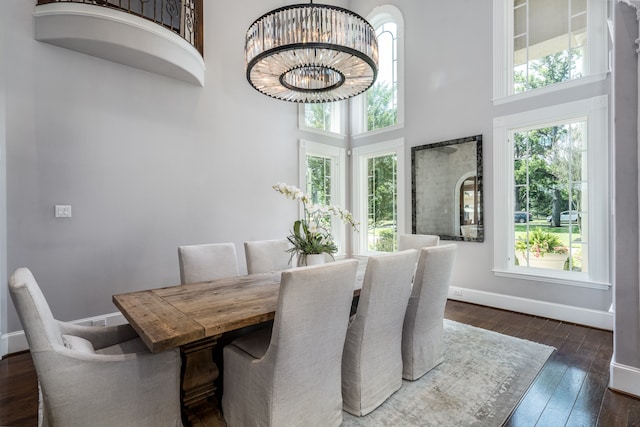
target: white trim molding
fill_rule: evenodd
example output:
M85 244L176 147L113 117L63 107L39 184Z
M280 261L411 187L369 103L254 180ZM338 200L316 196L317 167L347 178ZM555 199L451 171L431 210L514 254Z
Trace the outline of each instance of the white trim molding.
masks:
M610 373L609 388L613 390L639 397L640 397L640 369L635 367L625 365L614 362L611 362L610 367Z
M611 331L613 330L613 314L608 311L602 311L531 299L500 294L489 292L451 286L449 290L449 299L471 303L527 314L568 322Z
M0 359L1 359L6 355L8 354L9 340L9 334L4 334L0 335Z

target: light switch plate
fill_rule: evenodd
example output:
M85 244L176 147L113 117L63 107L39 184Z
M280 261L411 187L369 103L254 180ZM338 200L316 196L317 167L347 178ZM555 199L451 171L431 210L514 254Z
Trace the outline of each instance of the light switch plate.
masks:
M55 217L58 218L71 218L72 214L71 205L55 205Z

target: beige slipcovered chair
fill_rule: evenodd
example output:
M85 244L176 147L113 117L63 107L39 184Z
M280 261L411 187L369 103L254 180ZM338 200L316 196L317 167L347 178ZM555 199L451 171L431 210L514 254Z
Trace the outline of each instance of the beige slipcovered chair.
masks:
M422 248L416 270L414 283L405 316L403 328L402 341L403 378L410 380L416 380L443 361L444 352L443 321L446 302L457 246L452 244Z
M178 251L180 274L181 284L205 282L227 277L234 277L239 275L238 263L234 243L216 243L214 244L207 244L184 246L179 246Z
M348 327L342 362L342 383L343 409L357 416L363 416L374 410L402 386L402 376L403 366L401 348L403 322L408 301L411 291L412 279L419 252L413 248L405 251L379 255L369 257L357 310Z
M426 247L437 246L440 239L438 235L409 234L399 234L398 237L398 251L402 251L408 249L415 249L419 251L421 248Z
M320 265L292 269L281 272L281 283L273 329L263 329L239 338L224 348L224 387L222 401L223 415L229 427L270 426L339 426L342 421L341 362L358 261L352 259Z
M248 274L264 273L268 272L285 270L291 267L290 262L291 256L287 251L290 247L289 241L285 238L280 240L273 240L251 241L244 243L245 255Z
M11 277L9 287L11 296L24 329L36 371L41 393L39 425L71 427L102 426L182 426L180 410L180 353L175 350L154 354L149 351L129 325L106 327L82 326L56 320L53 316L43 294L31 272L25 268L18 268Z

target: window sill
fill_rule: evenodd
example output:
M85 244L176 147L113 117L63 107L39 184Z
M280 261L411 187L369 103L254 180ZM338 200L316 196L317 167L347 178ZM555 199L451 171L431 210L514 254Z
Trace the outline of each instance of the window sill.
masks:
M344 140L346 138L346 134L342 132L335 132L304 126L299 126L299 131L306 132L314 134L321 135L331 138Z
M577 79L566 81L529 91L511 95L497 97L492 100L494 106L503 105L523 100L530 99L545 95L550 93L554 93L576 87L582 86L604 80L608 77L609 71L601 73L595 74Z
M385 133L404 128L404 123L400 123L393 125L371 131L367 131L356 134L351 137L355 140L361 139L363 138Z
M566 273L558 272L555 274L551 271L540 269L526 268L531 271L517 270L505 270L493 269L494 276L549 283L561 285L579 287L600 290L609 290L611 286L611 283L602 282L598 282L579 277L573 278L566 277Z
M153 22L122 11L80 3L51 3L37 6L33 14L34 22L35 39L41 41L111 61L187 82L199 86L204 86L205 63L202 57L195 47L178 35Z

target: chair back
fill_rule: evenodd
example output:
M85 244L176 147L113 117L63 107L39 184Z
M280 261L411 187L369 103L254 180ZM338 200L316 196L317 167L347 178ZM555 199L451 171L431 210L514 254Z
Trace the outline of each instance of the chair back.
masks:
M414 282L404 321L402 346L404 369L403 376L407 379L416 379L424 374L436 364L441 362L444 349L443 338L443 322L445 308L457 247L454 243L440 246L422 248L416 270Z
M273 240L251 241L244 243L245 255L248 274L254 274L285 270L291 267L290 262L291 256L287 251L290 247L289 241L285 238L280 240Z
M219 243L215 244L207 244L184 246L179 246L178 251L180 274L181 284L192 283L206 282L222 278L238 276L239 274L238 264L235 247L233 243Z
M402 385L402 371L403 367L401 349L403 323L409 297L411 293L412 280L419 252L413 248L404 251L372 256L368 258L363 284L356 313L347 331L342 368L342 387L345 410L359 416L367 414L381 404Z
M20 320L23 326L29 347L32 353L51 350L53 344L57 344L63 347L62 334L58 322L53 316L49 306L39 286L30 270L26 268L18 268L12 275L9 282L9 286L10 294Z
M398 251L401 251L409 249L417 249L419 252L421 248L426 247L437 246L441 238L437 235L411 234L399 234L398 237Z
M262 362L273 366L273 388L281 391L278 398L284 401L298 401L299 397L310 392L309 385L314 384L313 395L320 399L326 398L337 399L333 404L341 409L341 360L355 283L356 272L358 264L357 260L352 259L314 266L291 269L282 272L281 284L271 340Z

